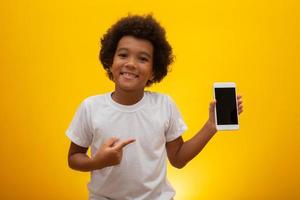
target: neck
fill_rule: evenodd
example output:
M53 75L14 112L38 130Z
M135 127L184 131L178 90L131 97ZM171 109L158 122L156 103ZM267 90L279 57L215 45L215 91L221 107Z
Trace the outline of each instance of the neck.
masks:
M116 102L123 105L131 105L135 104L140 101L143 97L144 93L144 90L140 91L128 91L118 90L116 87L115 90L112 94L112 99Z

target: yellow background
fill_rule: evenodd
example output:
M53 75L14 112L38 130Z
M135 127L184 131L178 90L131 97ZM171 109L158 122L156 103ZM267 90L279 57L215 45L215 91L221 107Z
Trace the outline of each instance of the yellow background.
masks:
M75 200L87 199L86 183L89 179L89 174L70 170L67 165L67 153L69 145L65 132L79 103L88 96L111 91L114 85L106 76L98 60L99 42L102 35L116 20L130 13L139 14L151 12L166 29L168 39L173 46L176 57L171 73L159 84L148 89L170 94L176 102L189 128L184 135L185 140L191 138L206 121L208 114L208 105L212 98L212 85L214 81L233 81L237 83L239 93L243 95L245 111L240 117L240 130L236 132L219 132L196 158L184 168L179 170L169 167L168 176L177 192L176 200L188 199L233 200L300 199L300 162L299 109L300 25L300 8L298 0L208 1L164 1L160 0L88 1L24 1L18 0L6 1L2 0L0 6L0 29L1 115L0 199Z

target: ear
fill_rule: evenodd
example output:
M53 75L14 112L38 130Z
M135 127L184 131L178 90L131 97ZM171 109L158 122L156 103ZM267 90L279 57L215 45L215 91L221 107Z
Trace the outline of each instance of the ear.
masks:
M114 80L114 78L112 74L112 67L111 66L108 68L106 68L106 72L108 73L109 77L113 82Z

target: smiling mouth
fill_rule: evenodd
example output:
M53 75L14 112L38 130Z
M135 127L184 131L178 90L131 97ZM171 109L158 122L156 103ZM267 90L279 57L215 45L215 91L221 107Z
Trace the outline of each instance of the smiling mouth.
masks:
M133 73L127 72L121 72L120 74L126 78L131 79L136 78L140 77L139 76Z

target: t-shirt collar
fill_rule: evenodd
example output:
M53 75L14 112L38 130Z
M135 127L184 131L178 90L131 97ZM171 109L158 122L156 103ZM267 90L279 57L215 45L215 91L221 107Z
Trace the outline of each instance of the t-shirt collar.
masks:
M116 109L123 112L134 112L140 109L144 106L146 99L146 92L144 92L144 94L141 100L140 100L136 103L132 105L126 105L120 104L113 100L112 97L112 93L114 92L110 92L106 94L106 98L109 104Z

